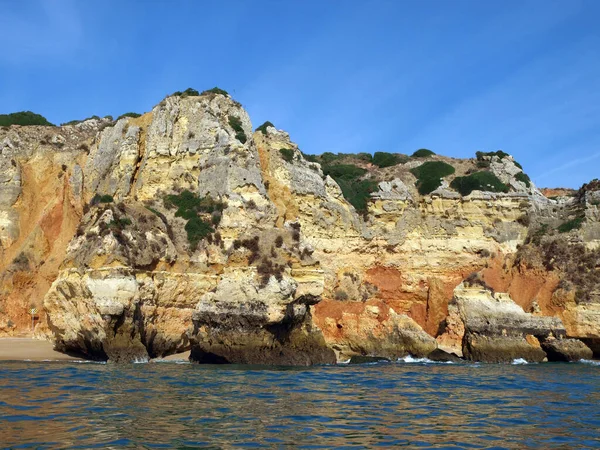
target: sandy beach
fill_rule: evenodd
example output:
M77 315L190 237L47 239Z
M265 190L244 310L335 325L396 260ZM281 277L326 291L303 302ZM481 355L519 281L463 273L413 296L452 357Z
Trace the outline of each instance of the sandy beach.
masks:
M0 361L5 361L9 360L22 361L26 360L37 361L52 360L50 361L65 360L78 360L80 359L53 350L53 344L47 341L29 338L0 338Z
M0 338L0 361L76 361L82 359L74 357L55 351L51 342L47 341L30 338ZM188 360L190 351L182 353L168 356L159 360L171 361Z

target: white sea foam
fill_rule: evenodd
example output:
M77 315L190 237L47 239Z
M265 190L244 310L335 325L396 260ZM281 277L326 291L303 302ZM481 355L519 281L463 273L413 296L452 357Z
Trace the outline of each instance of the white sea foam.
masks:
M155 359L151 360L152 363L171 364L191 364L190 360L184 359L167 359L157 358L159 359Z
M451 361L434 361L427 358L417 358L410 355L398 359L397 362L410 363L436 364L453 364L453 362Z
M519 359L514 359L512 363L514 365L524 365L529 364L526 360L522 358L517 358Z
M82 360L70 360L68 361L62 361L65 362L75 363L84 364L107 364L106 361L100 361Z
M416 358L410 355L398 359L398 362L413 363L431 363L434 361L427 359L429 358Z
M600 361L596 360L589 360L583 359L579 361L581 363L593 365L598 366L600 366Z

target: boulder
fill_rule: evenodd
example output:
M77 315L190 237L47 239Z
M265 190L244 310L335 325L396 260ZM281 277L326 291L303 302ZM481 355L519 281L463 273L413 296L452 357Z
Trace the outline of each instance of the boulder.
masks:
M193 329L190 334L191 346L190 360L200 363L219 364L227 363L242 364L294 365L332 364L336 362L335 354L325 343L321 332L311 321L310 306L321 299L310 294L295 298L297 284L294 279L284 275L279 279L271 277L266 285L259 285L251 272L231 272L221 279L215 290L207 293L200 298L192 317Z
M453 302L457 305L460 316L464 324L465 332L463 339L463 353L466 359L487 362L510 362L516 359L524 359L531 362L541 362L547 357L540 345L540 341L544 341L551 336L556 337L564 337L566 333L560 318L537 316L525 312L506 294L493 292L480 286L466 287L464 283L455 288Z
M546 352L549 361L562 361L569 362L578 361L584 359L590 359L594 356L592 350L581 341L577 339L550 339L542 343L542 349Z
M460 357L453 353L447 352L439 348L428 354L427 358L433 361L440 362L452 362L454 363L464 361Z

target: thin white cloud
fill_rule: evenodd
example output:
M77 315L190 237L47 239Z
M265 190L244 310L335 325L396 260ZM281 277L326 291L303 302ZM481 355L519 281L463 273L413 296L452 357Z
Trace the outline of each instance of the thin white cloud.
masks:
M545 172L540 175L535 176L535 180L539 180L547 178L551 175L562 172L566 171L567 169L571 169L575 167L578 167L585 163L592 161L600 157L600 151L597 152L585 157L575 159L568 162ZM564 155L564 158L568 158L569 155Z

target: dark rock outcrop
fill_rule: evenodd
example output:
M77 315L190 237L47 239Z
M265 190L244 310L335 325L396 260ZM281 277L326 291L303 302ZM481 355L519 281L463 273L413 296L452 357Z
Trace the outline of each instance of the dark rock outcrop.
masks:
M546 353L549 361L553 361L572 362L584 359L591 359L593 356L593 351L578 339L550 339L542 343L542 348Z

